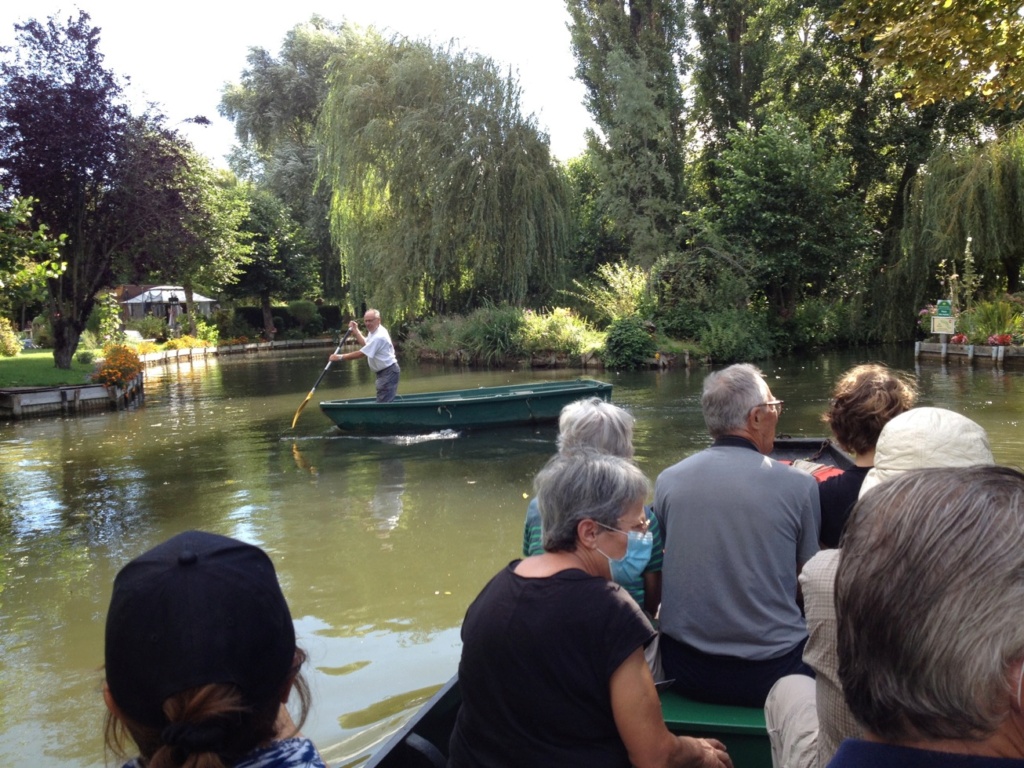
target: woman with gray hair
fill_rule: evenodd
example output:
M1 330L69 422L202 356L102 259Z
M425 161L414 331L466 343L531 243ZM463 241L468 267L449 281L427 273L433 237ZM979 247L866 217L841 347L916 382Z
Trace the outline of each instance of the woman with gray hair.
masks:
M611 578L611 563L624 558L633 543L647 534L643 506L650 489L648 478L628 459L584 450L557 454L537 476L535 484L544 531L544 554L513 562L494 577L468 609L462 628L463 649L458 672L462 703L450 743L449 766L585 765L589 768L640 766L728 766L732 765L724 746L718 741L674 736L665 727L653 679L642 652L655 633L640 609Z
M999 768L1024 765L1024 627L1019 614L1024 601L1024 472L1003 467L977 467L962 469L924 470L891 480L861 499L848 526L836 582L839 672L848 705L866 730L865 740L845 740L830 764L834 768L869 766L963 766Z
M590 397L573 402L563 408L559 420L558 448L560 453L566 454L582 450L590 450L630 459L634 456L633 437L634 419L626 410L596 397ZM612 578L623 587L652 618L656 615L661 601L663 539L660 527L652 510L645 510L651 535L649 548L645 545L632 551L629 559L616 565L612 572ZM525 519L522 555L526 557L541 554L544 550L542 542L542 523L537 500L533 498L529 502ZM648 657L653 669L660 674L660 664L652 652Z

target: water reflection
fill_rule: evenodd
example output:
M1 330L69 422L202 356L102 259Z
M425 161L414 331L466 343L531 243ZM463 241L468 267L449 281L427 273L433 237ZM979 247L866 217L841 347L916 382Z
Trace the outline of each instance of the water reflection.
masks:
M355 761L372 749L454 670L460 650L459 627L466 607L489 577L520 552L524 506L535 474L555 448L554 426L394 439L342 436L312 403L294 431L289 428L294 411L323 367L326 352L200 361L150 371L145 406L135 411L0 425L0 764L11 767L58 763L75 768L102 766L100 685L103 624L114 573L132 557L182 529L201 528L245 539L269 550L294 613L301 642L311 654L315 708L306 730L336 765ZM917 365L906 351L873 350L860 354L835 354L763 365L774 390L788 404L779 428L794 435L822 435L821 415L834 379L854 363L881 359L918 375L922 404L957 409L986 426L998 462L1024 465L1022 371L985 367ZM637 460L650 476L708 444L699 403L704 370L599 375L615 384L614 399L636 415ZM569 378L575 371L464 371L403 365L403 388L411 392ZM374 382L364 366L337 367L323 381L316 397L371 396Z

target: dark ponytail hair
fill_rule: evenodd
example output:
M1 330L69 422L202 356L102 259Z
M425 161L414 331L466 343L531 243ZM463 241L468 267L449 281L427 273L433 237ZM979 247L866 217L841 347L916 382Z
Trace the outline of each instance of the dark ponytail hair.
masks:
M208 684L180 692L164 700L163 711L168 724L160 728L138 724L120 712L116 717L111 711L107 714L104 731L106 747L119 758L128 758L130 742L134 742L146 768L230 768L259 746L287 734L278 733L279 698L258 702L248 702L236 686L229 684ZM300 702L299 715L295 728L296 734L308 715L311 703L310 690L300 671L308 656L303 650L296 648L293 668L280 693L290 684Z

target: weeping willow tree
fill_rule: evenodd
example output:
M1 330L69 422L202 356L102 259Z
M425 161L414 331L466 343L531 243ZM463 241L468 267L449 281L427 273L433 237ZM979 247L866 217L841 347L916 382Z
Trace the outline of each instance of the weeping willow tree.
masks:
M900 337L899 331L912 327L913 317L922 304L939 297L941 272L952 273L963 267L964 255L969 241L981 294L1020 291L1024 261L1024 128L1018 126L982 146L943 146L936 149L909 189L907 212L901 237L902 257L884 276L883 325L889 337Z
M399 314L461 312L485 302L522 304L529 295L546 292L556 286L569 244L569 188L563 173L551 161L547 138L519 108L519 88L511 76L502 76L493 61L407 40L386 40L372 32L357 38L352 32L347 55L334 61L320 126L324 150L323 179L332 191L331 225L356 302L365 301Z

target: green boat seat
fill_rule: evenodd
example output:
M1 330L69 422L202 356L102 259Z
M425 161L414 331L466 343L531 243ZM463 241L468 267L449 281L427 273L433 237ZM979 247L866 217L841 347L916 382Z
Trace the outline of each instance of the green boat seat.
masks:
M663 715L666 725L671 732L680 735L715 738L725 744L732 758L735 768L771 768L771 749L766 727L763 709L713 704L696 701L669 690L660 693Z

